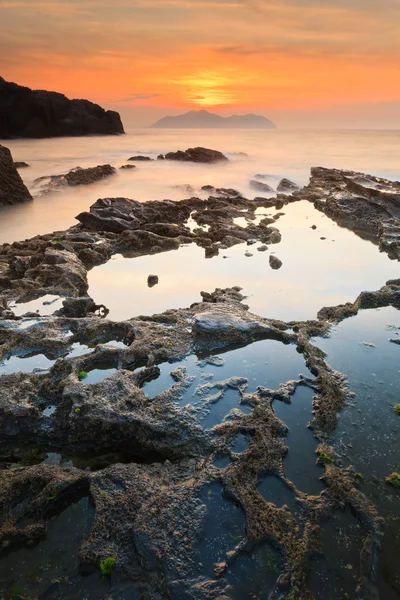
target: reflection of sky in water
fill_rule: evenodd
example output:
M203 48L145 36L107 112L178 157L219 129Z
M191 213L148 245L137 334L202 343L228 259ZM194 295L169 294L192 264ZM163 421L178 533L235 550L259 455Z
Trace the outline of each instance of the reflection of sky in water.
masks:
M36 299L28 302L22 303L13 303L10 307L16 316L21 316L28 312L36 312L38 311L41 316L45 316L53 314L53 312L62 308L62 303L64 299L58 296L52 295L46 295Z
M2 226L0 242L20 240L38 234L64 229L72 225L77 214L86 209L100 197L127 197L142 201L167 198L180 199L190 196L183 186L190 185L198 190L202 185L211 184L220 187L233 187L252 198L259 193L250 190L248 183L257 173L273 175L265 181L275 187L281 177L288 177L302 185L308 182L310 167L318 165L357 170L400 180L400 172L397 158L398 148L398 135L396 131L292 131L278 130L270 131L242 130L225 131L211 130L147 130L135 131L125 136L103 136L33 140L10 140L6 143L11 150L14 160L24 160L32 166L20 172L28 187L35 193L38 189L32 185L35 178L65 172L76 166L90 167L107 162L119 168L131 156L141 152L155 157L160 153L197 146L212 147L228 154L232 162L222 165L205 165L160 161L137 164L137 169L122 171L98 184L64 189L59 193L38 197L31 203L2 209ZM237 156L236 152L246 152L248 156Z
M284 460L284 467L286 475L300 490L308 494L317 495L324 489L324 485L319 479L323 474L322 467L316 463L317 457L315 453L318 443L312 432L307 427L312 417L312 401L314 393L311 389L301 385L291 398L292 402L288 404L274 400L273 407L276 416L283 421L289 430L286 442L289 448L288 453Z
M110 310L110 319L122 320L141 314L150 315L167 309L184 307L201 300L200 291L212 291L217 287L241 286L248 297L245 302L250 305L250 310L259 315L287 320L315 318L317 311L322 307L355 300L361 289L376 289L381 287L385 281L398 275L398 266L372 244L337 226L309 203L303 202L285 206L283 210L286 214L278 220L277 225L282 234L282 242L271 246L267 252L257 252L257 245L249 246L243 244L221 251L219 256L204 260L204 250L193 244L175 251L130 259L117 257L105 264L90 271L88 275L90 294L96 302L105 304ZM269 265L269 255L272 251L284 262L280 270L272 270ZM150 289L147 284L148 274L158 274L159 283ZM253 253L252 257L244 256L247 251ZM317 230L310 229L313 224L317 225Z
M219 352L218 355L224 359L224 366L217 366L206 364L202 367L198 364L196 356L190 356L180 363L164 363L160 365L161 374L158 378L148 383L144 389L147 395L153 397L172 386L174 381L170 375L171 371L182 365L187 368L187 374L197 378L190 388L191 394L199 384L224 380L234 376L248 378L247 392L255 391L257 386L263 386L273 389L277 389L281 383L298 378L299 373L308 374L308 370L305 365L303 356L296 351L296 347L292 344L286 345L274 340L262 340L248 345L248 346L227 352ZM212 373L214 378L200 380L202 374Z
M235 376L248 378L247 392L254 392L258 385L278 390L280 384L292 379L297 379L300 373L309 374L302 355L297 353L295 345L285 345L274 340L263 340L235 350L219 354L224 360L224 365L219 367L208 364L201 366L197 363L197 356L189 356L183 362L173 364L163 363L160 367L161 373L158 378L146 384L143 389L147 396L153 397L171 387L175 383L169 373L179 366L186 366L188 376L194 376L195 380L184 391L178 401L181 407L189 404L194 405L200 421L203 427L210 428L221 422L228 413L235 407L247 414L250 410L249 405L240 403L240 395L238 389L228 389L220 399L205 407L204 402L205 398L215 395L220 391L218 387L208 389L203 395L195 394L200 386L219 382ZM241 452L247 447L248 442L233 448L234 452Z
M400 561L399 496L384 480L392 471L400 472L400 417L394 413L393 406L400 402L400 346L389 342L389 338L398 338L400 333L400 311L392 307L359 311L357 316L345 320L332 331L332 337L327 339L317 339L316 343L328 353L327 361L336 369L346 374L349 380L351 390L357 394L342 411L334 439L336 448L363 477L361 484L362 491L367 494L386 522L381 545L379 587L380 597L386 600L399 600L400 578L398 567ZM368 346L360 342L366 342L375 346Z
M400 446L398 442L400 434L400 417L394 413L393 406L400 402L400 346L389 342L389 338L395 338L400 331L393 328L400 327L400 311L392 307L359 311L357 316L345 320L333 330L331 338L314 340L316 344L328 353L327 362L347 376L350 384L350 390L356 392L357 396L351 404L342 411L336 435L337 442L352 443L351 460L359 470L367 475L373 471L382 476L400 468ZM366 346L360 342L366 342L376 347Z

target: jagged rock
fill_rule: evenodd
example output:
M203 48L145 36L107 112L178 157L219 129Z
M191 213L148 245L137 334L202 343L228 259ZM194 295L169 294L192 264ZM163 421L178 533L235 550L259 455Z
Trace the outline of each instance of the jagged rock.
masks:
M90 168L79 168L72 170L65 175L65 180L69 186L87 185L101 180L112 175L116 173L116 169L109 164L105 164Z
M260 181L254 179L249 182L249 186L254 190L261 192L268 193L274 193L274 189L269 185Z
M269 263L272 269L276 270L280 268L281 267L283 263L282 262L279 258L274 255L270 255L269 258Z
M283 177L277 187L277 191L280 192L292 192L300 189L300 186L288 179L284 178Z
M201 147L197 147L195 148L190 148L185 151L178 150L177 152L170 152L165 155L165 159L170 160L184 161L188 162L212 163L220 161L228 161L227 157L218 151Z
M124 130L119 114L114 111L105 111L102 107L87 100L71 100L59 93L40 90L34 90L6 81L0 77L0 113L2 117L0 121L0 138L7 139L16 137L37 138L68 136L79 136L91 134L123 134Z
M24 184L17 170L11 154L10 150L0 144L0 207L8 205L16 204L33 199L29 191Z

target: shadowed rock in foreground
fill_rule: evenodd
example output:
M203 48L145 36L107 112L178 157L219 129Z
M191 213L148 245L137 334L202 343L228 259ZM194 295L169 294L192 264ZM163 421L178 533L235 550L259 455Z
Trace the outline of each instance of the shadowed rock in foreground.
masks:
M81 136L91 134L123 134L124 130L119 114L114 111L106 111L100 106L84 99L69 99L63 94L41 90L34 90L6 81L0 77L0 138L7 139L16 137L35 138L70 136Z
M15 204L33 199L32 197L22 180L13 161L11 154L8 148L0 145L0 207L3 206Z

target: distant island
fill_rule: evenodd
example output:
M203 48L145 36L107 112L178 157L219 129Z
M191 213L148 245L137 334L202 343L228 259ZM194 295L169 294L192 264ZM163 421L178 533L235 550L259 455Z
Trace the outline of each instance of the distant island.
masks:
M80 136L98 134L108 135L113 134L124 134L124 129L118 112L105 110L100 106L84 99L77 99L71 100L62 94L56 92L32 89L7 81L0 76L0 139L21 138L41 138L67 136Z
M205 110L190 111L182 115L172 116L167 116L159 120L150 127L153 128L233 128L276 129L275 124L265 117L253 114L239 115L233 115L229 117L223 117Z

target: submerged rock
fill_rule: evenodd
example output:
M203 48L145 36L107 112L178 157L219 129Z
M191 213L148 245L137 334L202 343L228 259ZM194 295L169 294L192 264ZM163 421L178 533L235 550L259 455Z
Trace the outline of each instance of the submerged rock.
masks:
M33 138L68 136L80 136L92 134L123 134L124 130L119 114L114 111L105 111L102 107L87 100L79 99L71 100L59 93L40 90L34 90L6 81L0 76L0 93L2 118L0 122L0 138L7 139L16 137Z
M213 163L221 161L226 161L229 159L219 151L201 147L197 147L195 148L190 148L185 151L178 150L177 152L170 152L165 155L165 159L170 160L174 160L188 162Z
M14 164L17 169L30 167L31 166L27 163L23 161L14 161Z
M0 207L8 205L17 204L28 200L32 200L32 196L18 173L16 166L12 158L10 150L0 144Z
M131 169L136 169L136 166L134 165L129 164L127 165L123 165L119 167L121 171L122 170Z

